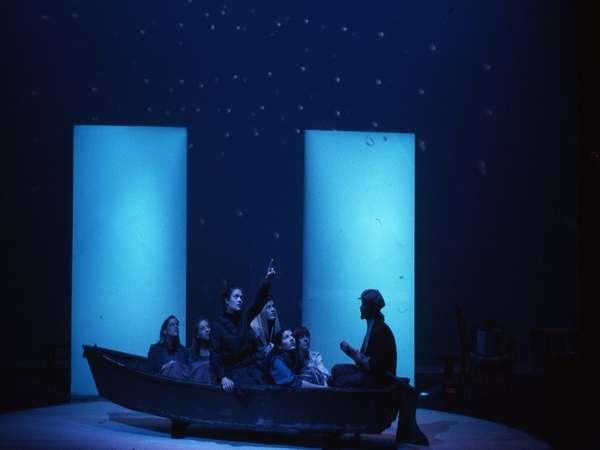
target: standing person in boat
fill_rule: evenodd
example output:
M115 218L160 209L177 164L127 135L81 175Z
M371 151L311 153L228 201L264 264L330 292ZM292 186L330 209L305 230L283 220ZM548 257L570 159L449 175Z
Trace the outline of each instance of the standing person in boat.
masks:
M309 330L305 327L301 326L294 330L294 337L302 366L299 373L300 378L315 384L326 386L328 378L332 375L324 364L322 356L319 352L314 351L310 349L311 338Z
M193 334L193 341L189 353L189 358L190 372L189 379L203 383L214 383L214 378L210 364L210 324L208 320L204 318L200 318L195 324Z
M406 382L395 377L397 355L394 335L389 327L384 321L384 317L380 310L386 305L383 297L377 289L365 289L359 297L361 301L360 312L361 319L367 320L367 330L360 350L355 349L345 341L340 342L340 349L353 360L355 364L343 364L335 365L332 369L332 376L329 382L330 386L342 387L375 388L388 386L393 384L397 387L399 395L399 414L397 436L397 441L424 445L428 445L428 439L421 431L416 421L417 395L415 389Z
M223 314L213 321L210 342L210 363L217 381L225 391L230 392L237 386L264 384L266 380L260 366L263 356L259 349L260 345L257 337L250 327L250 323L262 310L268 298L271 281L276 272L272 265L273 260L271 258L265 278L260 285L254 301L246 311L242 310L243 300L243 294L241 289L237 287L227 288L222 295L223 307Z
M158 342L150 346L148 353L148 363L150 372L178 379L184 379L188 377L189 373L189 368L187 364L189 356L188 350L180 343L179 334L179 321L175 316L171 315L164 320L161 326Z
M293 331L289 329L282 329L274 336L274 347L267 359L267 366L273 383L280 386L285 386L295 388L324 388L324 385L313 383L302 378L298 374L304 364L296 348L296 343Z
M270 295L260 314L251 321L250 326L255 333L259 340L261 345L261 349L266 357L273 347L273 337L279 332L281 328L277 310L275 306L273 297Z

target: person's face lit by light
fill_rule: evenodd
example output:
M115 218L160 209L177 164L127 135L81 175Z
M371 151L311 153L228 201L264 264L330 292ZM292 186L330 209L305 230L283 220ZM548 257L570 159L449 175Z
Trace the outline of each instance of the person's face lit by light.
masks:
M304 351L308 351L310 348L310 338L308 335L304 335L300 337L299 337L297 341L297 344L300 349Z
M285 330L282 335L282 341L281 339L280 349L284 351L290 351L295 349L296 348L296 344L295 339L291 330Z
M272 321L276 319L277 317L277 310L274 304L273 300L268 300L264 307L264 309L267 320Z
M211 329L209 324L208 321L204 320L200 320L198 324L198 330L197 337L204 341L208 341L210 338L210 333Z
M234 312L232 313L238 312L241 310L243 303L243 294L241 289L236 288L232 290L230 297L226 301L226 307L228 312Z
M175 337L179 335L179 321L175 318L171 318L168 322L165 330L165 334L169 337Z

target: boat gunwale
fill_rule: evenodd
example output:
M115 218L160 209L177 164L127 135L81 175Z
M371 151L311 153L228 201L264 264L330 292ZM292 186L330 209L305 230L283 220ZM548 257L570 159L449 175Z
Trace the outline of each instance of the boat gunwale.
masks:
M148 358L138 355L132 354L95 345L87 345L83 345L84 352L83 357L88 359L88 354L92 353L94 357L100 357L121 370L134 373L148 379L183 386L188 386L203 390L224 392L221 386L214 384L202 383L190 380L180 380L149 372L133 368L119 361L109 357L106 353L113 354L117 356L121 356L141 362L146 362ZM397 389L393 384L384 388L360 388L326 387L326 392L334 392L342 394L348 394L367 393L380 395L393 393ZM309 392L323 392L323 389L292 388L266 384L262 385L243 386L238 389L244 392L250 392L254 391L259 392L269 391L292 392L296 391Z

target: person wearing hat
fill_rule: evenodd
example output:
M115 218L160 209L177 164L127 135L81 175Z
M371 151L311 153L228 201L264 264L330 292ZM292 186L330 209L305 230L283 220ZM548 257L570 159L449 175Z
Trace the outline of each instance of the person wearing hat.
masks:
M396 438L397 442L410 443L420 445L429 445L428 440L419 427L416 421L417 396L414 388L407 383L395 377L397 355L394 335L389 327L384 321L384 317L380 310L386 305L383 297L377 289L367 289L362 292L359 298L361 302L360 310L361 318L367 321L367 330L360 350L355 349L345 341L340 342L340 348L353 360L355 364L337 364L332 369L332 375L329 385L339 387L373 388L389 386L394 383L397 387L400 400L398 406L398 424Z
M333 367L332 372L331 386L346 387L381 387L391 384L391 375L395 377L397 355L394 335L389 327L385 322L381 309L386 305L383 297L377 289L365 289L359 297L361 301L360 312L361 319L367 320L367 330L359 351L344 340L340 344L341 350L353 360L355 364L339 364Z

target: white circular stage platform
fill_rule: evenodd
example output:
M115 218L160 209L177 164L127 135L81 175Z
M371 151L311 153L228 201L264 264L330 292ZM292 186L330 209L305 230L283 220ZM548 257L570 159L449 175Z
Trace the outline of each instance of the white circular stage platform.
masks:
M393 448L395 429L394 424L380 435L362 435L358 441L350 433L326 444L320 437L307 435L239 432L224 431L218 432L204 430L191 426L183 439L170 439L170 422L166 419L129 410L107 401L100 400L48 407L4 414L0 415L0 447L14 449L26 448L95 449L224 449L229 448L242 449L333 448L341 449L359 448L386 449ZM469 417L431 410L419 409L417 413L418 423L430 442L430 449L550 449L547 445L518 430L496 423ZM398 448L420 448L412 445L405 445Z

